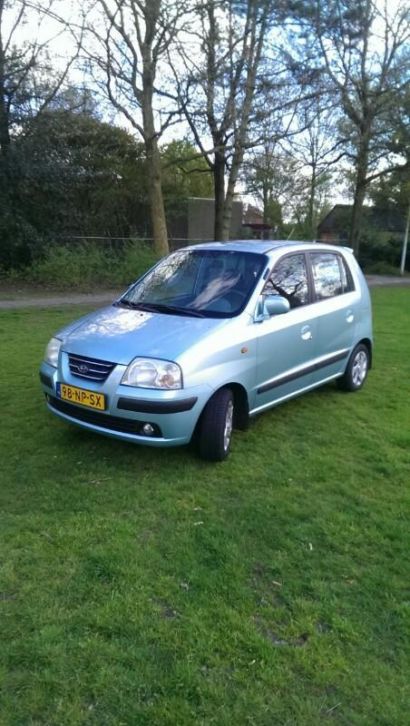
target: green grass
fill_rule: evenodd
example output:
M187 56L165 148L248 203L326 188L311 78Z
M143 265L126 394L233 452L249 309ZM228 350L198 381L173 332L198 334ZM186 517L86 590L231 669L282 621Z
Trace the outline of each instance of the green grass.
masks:
M236 435L230 460L213 466L197 459L189 449L155 450L115 442L66 425L45 411L36 370L48 338L59 326L80 314L85 308L0 313L1 400L0 537L0 724L116 724L168 726L198 724L271 726L275 724L408 724L410 699L410 529L408 524L410 467L409 365L410 289L375 289L374 294L376 346L374 368L364 389L358 394L342 394L332 385L269 412L254 421L249 431Z

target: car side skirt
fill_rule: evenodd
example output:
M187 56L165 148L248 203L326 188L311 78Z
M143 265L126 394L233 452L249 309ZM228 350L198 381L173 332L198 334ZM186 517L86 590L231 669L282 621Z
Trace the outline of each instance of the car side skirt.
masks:
M289 373L278 376L257 388L257 393L261 394L280 386L286 384L304 376L326 367L347 358L350 352L350 349L345 349L333 355L322 358L307 366L298 367Z
M249 412L249 416L253 416L263 411L273 407L287 400L298 397L300 395L313 389L318 388L325 384L342 376L343 372L338 373L323 379L308 386L298 389L298 390L284 396L278 398L268 403L253 409Z

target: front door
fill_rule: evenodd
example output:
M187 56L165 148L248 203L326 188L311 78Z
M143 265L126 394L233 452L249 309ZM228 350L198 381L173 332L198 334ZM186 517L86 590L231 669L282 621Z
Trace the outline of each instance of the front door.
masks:
M289 312L271 317L259 323L259 334L257 344L257 373L252 405L252 412L264 409L276 402L292 396L310 386L312 382L312 363L316 355L316 335L317 325L307 269L307 259L305 253L291 253L280 259L276 264L264 288L265 293L277 293L288 299L291 307Z

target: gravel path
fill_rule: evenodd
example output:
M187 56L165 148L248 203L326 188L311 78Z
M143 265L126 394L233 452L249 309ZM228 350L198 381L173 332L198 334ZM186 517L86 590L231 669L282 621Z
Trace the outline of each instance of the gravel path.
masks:
M108 304L120 296L124 290L119 291L110 291L90 294L82 293L72 293L68 292L64 294L53 295L41 297L42 296L30 297L25 296L19 299L7 300L0 300L0 310L11 309L17 309L33 307L58 307L64 305L75 305L79 304L90 305L99 305Z
M37 307L41 308L48 307L58 307L64 305L75 305L79 304L90 305L99 305L108 304L120 296L123 290L117 291L109 291L91 294L81 293L69 293L46 296L36 296L30 297L26 295L20 299L0 300L0 310L23 309L21 308ZM368 275L367 280L370 287L389 286L410 286L410 277L396 277L376 275Z

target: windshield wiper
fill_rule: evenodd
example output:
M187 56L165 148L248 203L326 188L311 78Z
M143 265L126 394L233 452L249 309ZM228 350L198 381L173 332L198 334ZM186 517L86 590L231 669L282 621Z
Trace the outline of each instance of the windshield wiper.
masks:
M148 312L157 312L167 314L175 314L202 318L207 316L203 313L193 309L165 304L140 302L132 302L125 299L120 299L116 304L122 304L133 309L137 309Z
M141 309L156 312L167 314L173 314L189 316L198 317L206 317L203 313L192 309L183 307L166 304L156 303L146 303L142 302L137 304Z
M124 299L118 299L120 300L116 300L113 304L115 306L123 306L128 307L134 309L139 308L139 305L128 300Z

